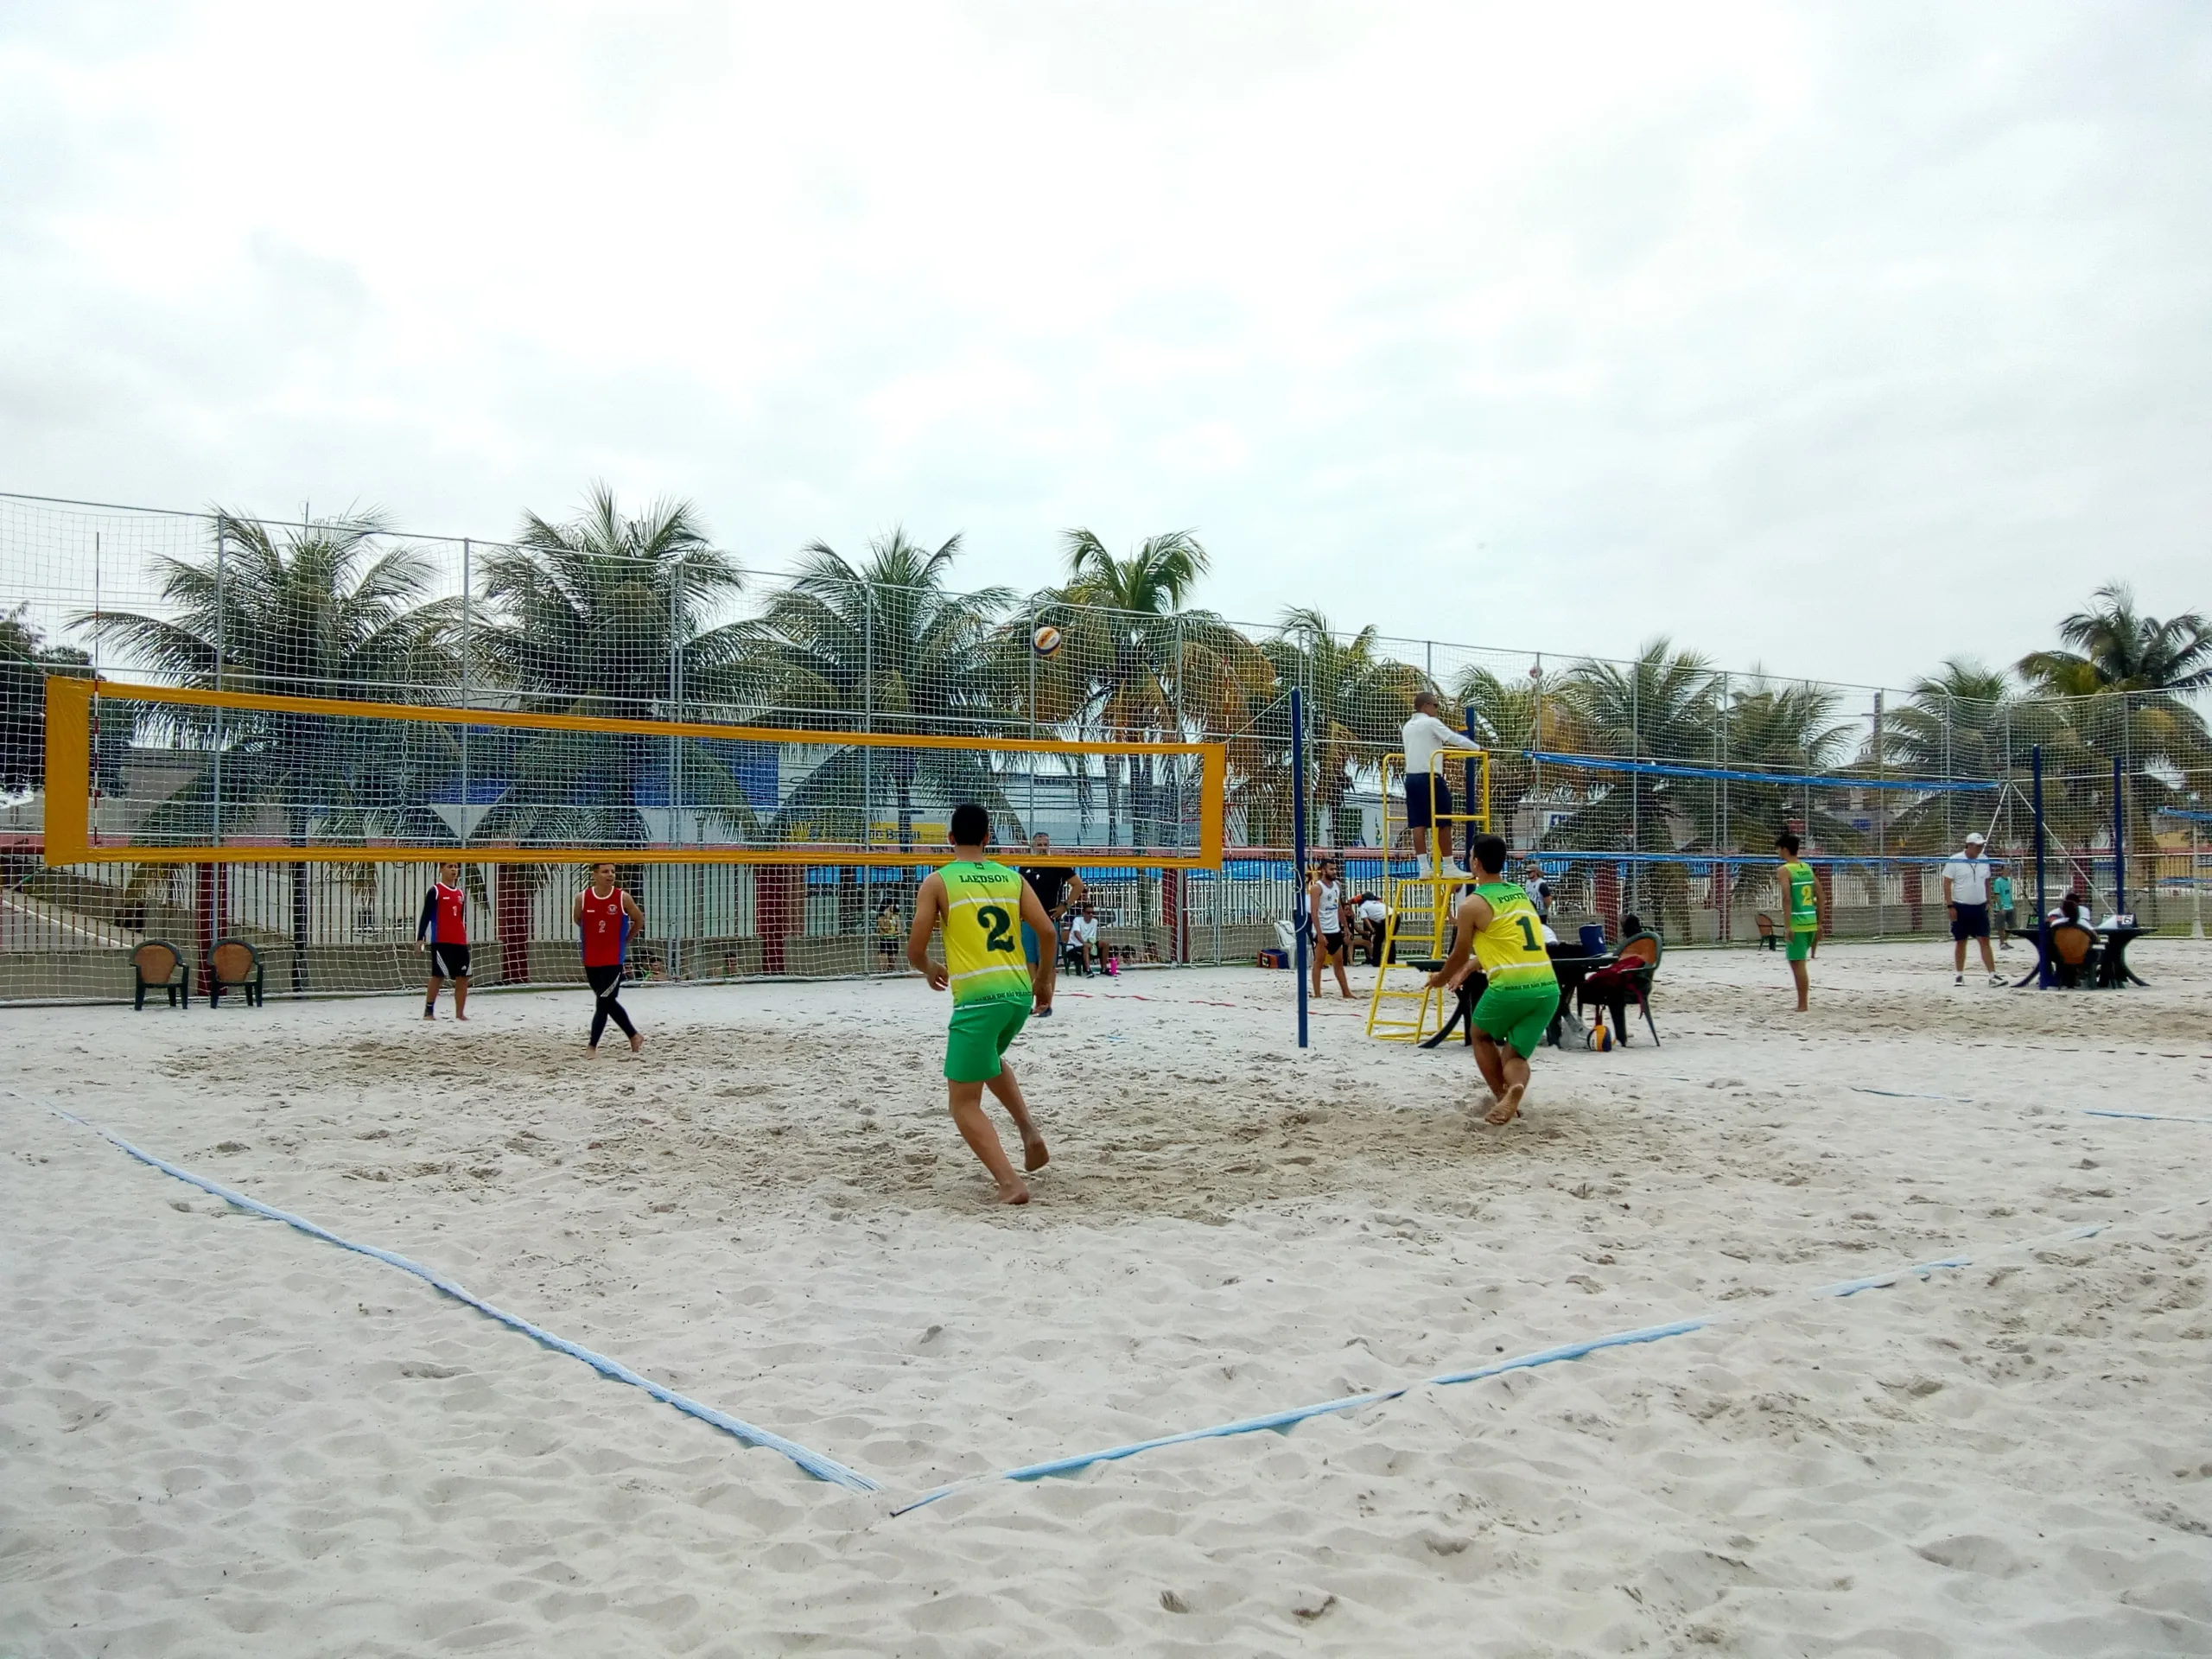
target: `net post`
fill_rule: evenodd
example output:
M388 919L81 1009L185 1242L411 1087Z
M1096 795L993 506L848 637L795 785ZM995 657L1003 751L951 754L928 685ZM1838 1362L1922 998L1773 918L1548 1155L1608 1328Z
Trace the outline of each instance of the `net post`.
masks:
M1306 881L1306 833L1305 790L1304 705L1301 689L1293 686L1290 696L1293 830L1294 966L1296 980L1298 1047L1304 1050L1309 1045L1309 1007L1306 973L1308 953Z

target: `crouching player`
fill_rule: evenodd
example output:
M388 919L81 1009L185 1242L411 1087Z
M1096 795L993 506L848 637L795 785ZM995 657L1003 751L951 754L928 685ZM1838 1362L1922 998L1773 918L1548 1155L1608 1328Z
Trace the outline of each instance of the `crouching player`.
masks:
M991 830L987 809L969 802L955 808L949 827L956 856L920 884L907 946L908 963L938 991L950 988L953 1001L944 1065L951 1115L965 1141L992 1174L1001 1203L1020 1205L1030 1201L1027 1184L1013 1168L981 1101L986 1086L1007 1111L1021 1135L1026 1170L1034 1173L1049 1160L1005 1052L1035 1006L1050 1006L1055 953L1039 950L1033 973L1024 959L1020 934L1025 923L1039 939L1054 938L1052 918L1020 874L984 856ZM943 925L945 963L940 966L926 954L931 933Z
M1428 984L1455 990L1478 965L1486 976L1486 988L1472 1008L1473 1043L1478 1064L1496 1102L1484 1121L1496 1127L1508 1123L1518 1114L1529 1081L1529 1058L1543 1040L1559 1004L1560 987L1544 942L1542 921L1522 887L1502 878L1508 855L1503 839L1484 835L1471 844L1477 885L1455 911L1455 937L1449 957Z

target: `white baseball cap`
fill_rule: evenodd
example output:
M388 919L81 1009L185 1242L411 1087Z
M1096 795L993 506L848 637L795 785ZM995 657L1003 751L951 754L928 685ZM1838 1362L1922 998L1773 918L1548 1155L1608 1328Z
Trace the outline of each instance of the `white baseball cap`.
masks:
M1970 832L1965 838L1965 843L1970 846L1986 844L1986 838L1980 832Z

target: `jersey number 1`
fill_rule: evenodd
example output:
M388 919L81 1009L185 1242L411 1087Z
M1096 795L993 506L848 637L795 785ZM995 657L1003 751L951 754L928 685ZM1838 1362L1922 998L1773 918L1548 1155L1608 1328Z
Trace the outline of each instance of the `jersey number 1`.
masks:
M1523 916L1514 918L1522 935L1526 949L1532 952L1537 949L1538 940L1529 919Z
M980 907L976 913L978 921L983 925L987 931L985 947L988 950L1012 952L1014 946L1010 916L1004 908L995 906Z

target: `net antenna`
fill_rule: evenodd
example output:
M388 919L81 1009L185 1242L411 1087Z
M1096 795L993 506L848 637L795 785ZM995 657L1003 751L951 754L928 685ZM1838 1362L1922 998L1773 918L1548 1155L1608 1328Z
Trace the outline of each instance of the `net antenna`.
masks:
M1199 764L1199 790L1171 821L1129 811L1101 826L1105 842L1057 846L1049 860L1098 868L1219 870L1224 845L1225 745L855 732L468 709L171 687L60 677L47 679L47 863L414 863L454 855L474 863L563 863L615 857L623 863L908 867L949 852L943 819L963 799L989 807L1002 838L1026 833L1014 799L1025 784L1051 800L1117 756L1183 757ZM94 798L91 713L97 696L103 719L131 736L131 761L117 791ZM897 817L878 823L887 775L897 787ZM494 804L472 824L469 803L496 794ZM681 766L681 805L669 785Z

